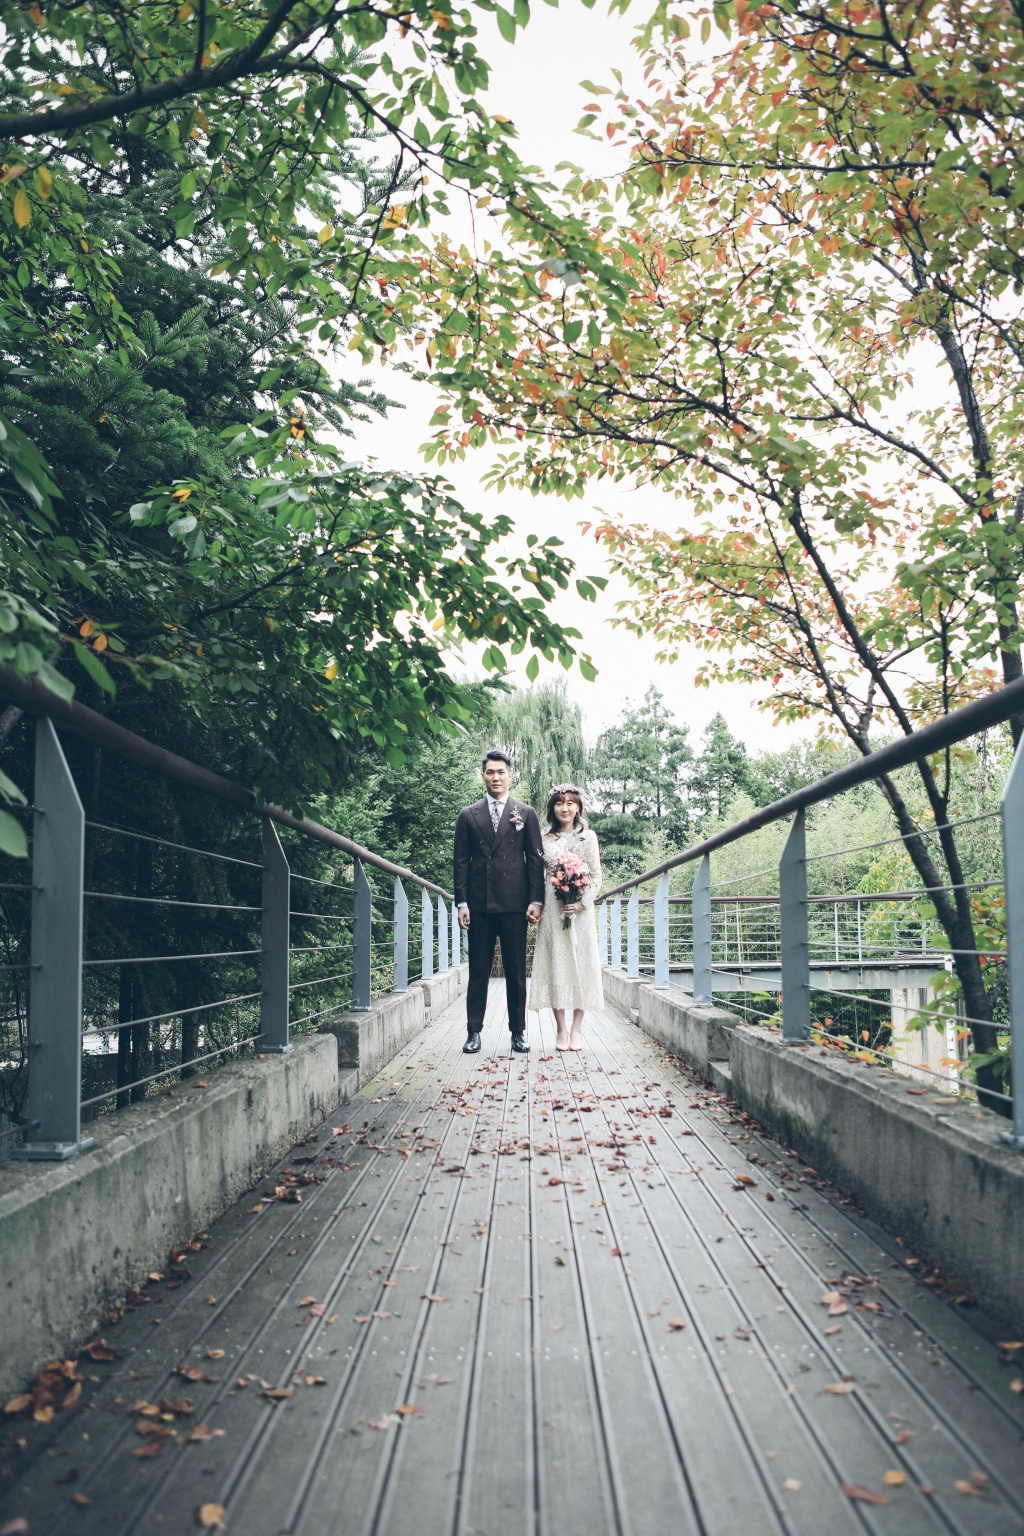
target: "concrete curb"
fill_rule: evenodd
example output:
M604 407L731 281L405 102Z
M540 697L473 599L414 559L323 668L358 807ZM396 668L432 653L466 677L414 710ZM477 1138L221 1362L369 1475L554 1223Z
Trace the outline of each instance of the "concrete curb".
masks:
M855 1196L865 1213L908 1245L909 1256L937 1266L945 1278L981 1303L1016 1338L1024 1327L1024 1156L1000 1141L1003 1123L968 1103L947 1106L907 1088L909 1080L820 1049L784 1046L777 1033L744 1023L738 1016L716 1008L695 1008L684 995L655 990L649 982L604 968L604 984L607 1001L678 1055L846 1194Z
M452 1003L466 984L465 966L376 1001L368 1013L340 1015L323 1034L296 1037L292 1053L240 1061L211 1072L207 1088L184 1082L170 1092L88 1125L96 1145L75 1161L62 1164L0 1164L0 1400L18 1391L45 1362L77 1348L132 1286L166 1262L168 1250L209 1225L299 1141L375 1075L412 1035Z

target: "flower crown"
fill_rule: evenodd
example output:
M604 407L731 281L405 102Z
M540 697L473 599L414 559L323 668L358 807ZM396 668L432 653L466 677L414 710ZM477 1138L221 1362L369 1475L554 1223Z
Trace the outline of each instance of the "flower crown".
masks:
M560 785L556 785L552 787L549 793L549 799L556 797L561 797L567 795L572 795L579 799L581 805L583 798L582 792L576 785L569 783Z

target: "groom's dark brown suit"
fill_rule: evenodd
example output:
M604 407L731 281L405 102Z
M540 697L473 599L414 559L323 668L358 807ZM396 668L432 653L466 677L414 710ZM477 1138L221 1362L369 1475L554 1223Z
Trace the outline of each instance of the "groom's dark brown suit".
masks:
M544 871L541 833L536 811L508 796L495 832L486 798L463 810L457 819L454 841L453 875L456 904L469 906L470 924L468 929L469 983L467 998L467 1030L474 1033L482 1027L495 942L500 942L511 1034L525 1034L527 981L526 972L527 907L544 901Z

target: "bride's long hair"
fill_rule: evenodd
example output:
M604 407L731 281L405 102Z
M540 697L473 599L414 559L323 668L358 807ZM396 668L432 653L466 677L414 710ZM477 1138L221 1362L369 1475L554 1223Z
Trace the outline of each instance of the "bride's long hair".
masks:
M554 807L557 801L564 799L575 799L578 809L572 825L572 831L584 831L588 825L584 812L582 791L573 784L554 785L549 794L546 809L547 829L553 833L561 833L562 827L555 816Z

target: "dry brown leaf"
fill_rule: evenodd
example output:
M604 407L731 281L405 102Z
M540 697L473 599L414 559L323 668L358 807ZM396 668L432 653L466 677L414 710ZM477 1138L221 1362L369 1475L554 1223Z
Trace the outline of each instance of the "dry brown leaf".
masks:
M1024 1341L1016 1341L1010 1341L998 1342L996 1347L1001 1350L1006 1351L1014 1351L1024 1349Z
M559 1266L565 1267L566 1263L565 1258L561 1255L556 1254L554 1260L555 1264Z
M139 1459L153 1458L160 1454L165 1437L161 1435L155 1435L148 1438L146 1442L131 1453Z
M311 1386L327 1385L327 1378L317 1375L310 1374L305 1377L305 1386Z
M903 1471L896 1469L889 1469L882 1475L882 1481L885 1486L892 1487L901 1487L907 1482L907 1476Z
M1015 1376L1009 1383L1009 1390L1016 1395L1024 1394L1024 1379Z
M419 1405L408 1403L398 1405L394 1411L401 1416L413 1416L423 1414L424 1410Z
M192 1430L188 1437L189 1441L195 1443L207 1444L218 1438L225 1436L226 1430L222 1428L212 1428L204 1423L198 1423Z
M840 1334L842 1331L842 1326L837 1324L824 1330L825 1337L831 1337Z
M369 1427L382 1431L390 1429L395 1421L391 1415L383 1414L377 1420L372 1419L368 1421Z
M197 1366L191 1367L182 1364L174 1367L174 1373L179 1375L185 1380L192 1382L202 1381L204 1372L202 1366Z
M55 1414L55 1410L52 1404L48 1404L35 1409L33 1416L34 1422L45 1423L49 1423L53 1418Z
M979 1490L972 1482L961 1479L956 1479L953 1485L955 1490L959 1493L966 1496L978 1496Z
M0 1526L0 1536L28 1536L29 1528L27 1520L23 1517L16 1517Z
M100 1339L84 1346L78 1353L87 1355L92 1361L113 1361L118 1358L117 1353L106 1344L105 1340Z
M205 1352L205 1358L212 1360L219 1360L225 1358L226 1351L222 1349L207 1349Z
M195 1412L195 1404L186 1398L174 1396L161 1399L158 1405L161 1413L179 1416L187 1416Z
M842 1483L841 1488L842 1493L848 1498L852 1500L874 1505L888 1505L891 1501L887 1496L868 1486L857 1483Z
M81 1507L85 1507L90 1506L92 1501L82 1492L76 1492L71 1496L72 1502Z
M31 1393L25 1393L9 1400L3 1405L3 1413L8 1416L14 1416L27 1410L32 1404L33 1399Z
M787 1492L794 1493L801 1491L802 1487L802 1482L794 1478L786 1478L783 1483L783 1487Z
M855 1390L855 1384L851 1382L828 1383L825 1388L826 1392L833 1395L843 1395L851 1393Z
M914 1437L916 1432L909 1429L901 1429L895 1436L894 1442L897 1446L901 1446Z
M266 1398L274 1402L290 1399L293 1395L293 1389L289 1388L276 1388L270 1387L264 1389L262 1395Z
M211 1502L200 1504L195 1512L198 1525L204 1529L224 1529L223 1518L225 1511L225 1506Z
M316 1300L315 1296L306 1296L296 1304L300 1309L315 1304Z
M668 1331L679 1331L685 1328L686 1324L685 1320L681 1318L677 1318L670 1321L668 1325Z
M757 1181L751 1176L744 1174L740 1174L735 1176L735 1183L739 1186L756 1187Z
M424 1298L433 1303L439 1303L445 1300L443 1296L437 1293L430 1293Z
M147 1275L147 1280L155 1283L162 1282L165 1276L160 1272L153 1271Z

